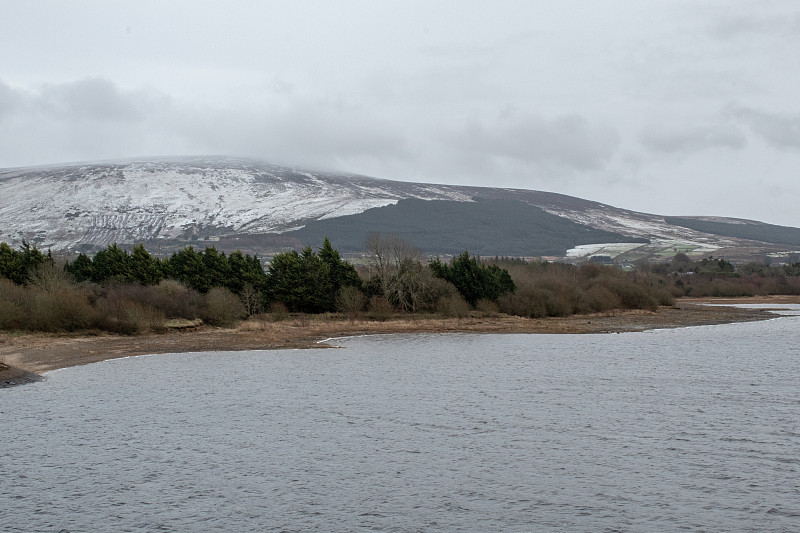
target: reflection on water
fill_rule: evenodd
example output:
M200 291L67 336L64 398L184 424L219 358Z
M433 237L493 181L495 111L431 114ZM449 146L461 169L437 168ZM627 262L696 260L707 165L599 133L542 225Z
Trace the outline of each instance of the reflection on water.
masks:
M313 529L388 531L445 530L494 531L653 531L678 530L794 531L800 527L800 393L798 386L797 316L763 322L615 335L407 335L342 339L343 349L186 354L125 359L52 372L46 382L0 391L3 476L0 480L0 522L7 531L275 531Z

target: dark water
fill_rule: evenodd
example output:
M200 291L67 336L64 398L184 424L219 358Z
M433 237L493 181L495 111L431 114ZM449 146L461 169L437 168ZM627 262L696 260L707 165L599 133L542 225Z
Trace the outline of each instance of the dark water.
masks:
M0 531L300 531L800 531L800 317L786 317L766 322L616 335L421 335L369 337L341 340L344 349L186 354L125 359L52 372L45 382L0 391Z

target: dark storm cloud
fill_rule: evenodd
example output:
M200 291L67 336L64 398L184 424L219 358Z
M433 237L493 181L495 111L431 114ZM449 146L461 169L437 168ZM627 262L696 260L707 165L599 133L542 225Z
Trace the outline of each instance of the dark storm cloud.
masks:
M649 151L675 154L684 153L691 153L720 148L739 149L745 147L747 143L745 135L734 125L707 125L690 127L672 128L660 125L652 125L644 129L640 136L640 141Z
M773 113L746 107L730 107L730 113L750 127L752 131L773 147L780 150L800 150L800 114L780 113Z
M492 158L497 157L514 159L532 165L553 165L578 170L590 170L602 168L615 153L620 143L619 135L610 127L594 124L579 115L565 115L549 119L533 115L507 114L491 125L475 120L456 136L455 141L460 148L474 157Z

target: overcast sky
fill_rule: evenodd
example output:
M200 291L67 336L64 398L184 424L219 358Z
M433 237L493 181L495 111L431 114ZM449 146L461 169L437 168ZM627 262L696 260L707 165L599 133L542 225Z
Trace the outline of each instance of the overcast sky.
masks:
M565 193L635 210L665 214L732 216L800 227L800 3L795 0L659 0L385 1L367 0L219 1L2 0L0 7L0 168L137 156L221 154L249 156L273 162L359 173L398 180L527 188Z

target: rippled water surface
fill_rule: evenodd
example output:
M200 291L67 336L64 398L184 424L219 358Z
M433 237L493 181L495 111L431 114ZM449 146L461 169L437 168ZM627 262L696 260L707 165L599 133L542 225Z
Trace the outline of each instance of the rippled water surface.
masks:
M784 317L766 322L612 335L407 335L340 339L341 349L208 353L130 358L52 372L44 382L0 391L0 531L291 531L298 530L435 531L800 531L800 317Z

